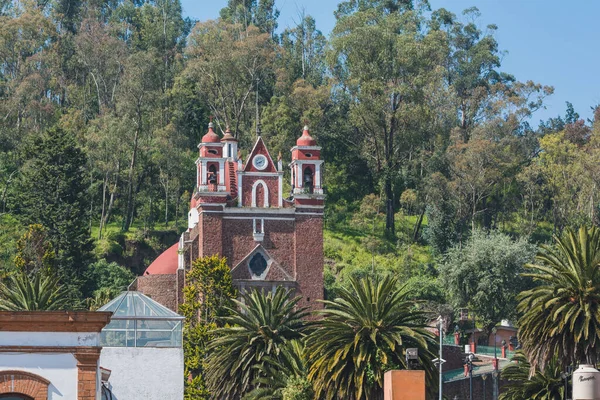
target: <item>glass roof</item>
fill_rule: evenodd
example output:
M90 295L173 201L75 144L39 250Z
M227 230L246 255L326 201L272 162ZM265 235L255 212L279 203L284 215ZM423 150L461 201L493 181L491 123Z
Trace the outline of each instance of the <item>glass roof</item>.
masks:
M165 307L149 297L137 291L125 291L105 305L101 307L98 311L109 311L114 312L110 320L125 319L153 319L176 320L181 320L185 318Z

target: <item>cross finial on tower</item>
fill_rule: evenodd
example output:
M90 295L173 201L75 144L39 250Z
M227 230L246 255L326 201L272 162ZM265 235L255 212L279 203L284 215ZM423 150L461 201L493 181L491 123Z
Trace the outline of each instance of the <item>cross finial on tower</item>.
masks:
M213 121L213 117L211 114L209 117L209 128L213 128L214 126Z

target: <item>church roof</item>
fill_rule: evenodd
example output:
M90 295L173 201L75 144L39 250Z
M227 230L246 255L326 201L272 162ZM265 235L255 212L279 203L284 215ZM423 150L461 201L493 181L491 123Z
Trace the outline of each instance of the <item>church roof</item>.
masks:
M178 268L178 242L165 251L151 263L144 273L144 275L175 274Z
M213 124L212 121L209 125L208 131L202 138L202 143L220 143L220 137L214 132L213 128Z
M308 126L304 126L303 133L301 137L297 140L297 146L316 146L316 141L310 134Z

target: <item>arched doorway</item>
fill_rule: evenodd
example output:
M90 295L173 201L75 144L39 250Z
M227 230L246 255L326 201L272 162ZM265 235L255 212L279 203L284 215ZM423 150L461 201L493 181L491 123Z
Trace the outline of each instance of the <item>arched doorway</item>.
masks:
M35 400L31 397L19 394L12 393L10 394L6 394L0 395L0 399L5 400Z

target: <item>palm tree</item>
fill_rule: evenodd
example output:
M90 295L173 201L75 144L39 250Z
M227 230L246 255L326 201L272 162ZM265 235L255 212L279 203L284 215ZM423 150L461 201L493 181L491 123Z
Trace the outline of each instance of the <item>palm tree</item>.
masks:
M68 297L66 292L63 287L59 285L59 281L57 277L46 275L40 272L36 273L33 277L24 272L19 272L8 277L8 283L4 282L0 282L0 310L5 311L38 311L61 310L68 306Z
M500 400L520 400L524 399L535 400L559 400L563 399L564 386L561 375L561 368L556 357L551 358L543 372L539 369L535 369L533 375L531 375L532 370L527 358L523 352L519 351L515 355L512 360L517 362L507 365L502 371L502 378L509 382L503 385L503 390L499 397Z
M299 399L300 395L308 400L314 399L312 388L307 378L308 371L304 358L304 344L299 340L294 340L286 343L282 349L278 358L274 357L267 357L263 366L263 374L255 382L256 388L243 398L246 400L281 400L293 390L295 395L294 399Z
M207 346L208 358L207 356L206 385L214 398L239 399L260 384L258 380L262 375L269 358L281 361L281 355L287 341L302 339L305 326L303 319L307 314L305 310L296 307L300 297L292 298L290 292L282 287L278 287L276 291L265 295L263 291L254 290L242 295L242 301L234 300L238 307L227 310L232 314L221 318L222 328L216 329L211 340Z
M406 348L418 348L420 361L430 378L435 370L431 362L434 357L430 350L435 345L432 332L427 331L423 312L416 310L403 288L398 289L396 278L387 277L382 279L351 279L348 287L339 290L338 297L331 301L325 301L326 308L322 312L324 319L317 322L316 328L307 339L308 356L310 367L308 377L313 383L316 394L315 398L361 400L365 399L374 400L383 398L383 376L388 369L406 369L405 352Z
M582 227L576 232L568 229L563 236L554 238L554 247L542 246L543 250L536 255L536 263L525 265L532 272L524 274L534 279L539 285L520 294L518 309L523 315L519 322L520 328L519 338L533 368L543 369L556 353L558 361L563 368L568 365L579 363L596 364L600 347L600 230L595 227L589 229Z

